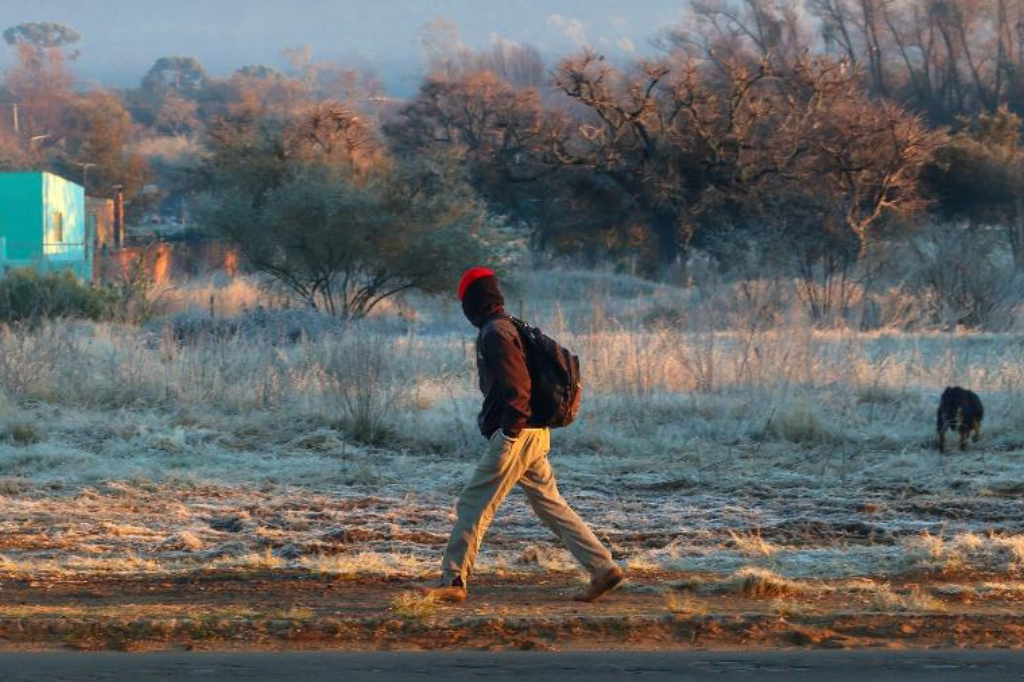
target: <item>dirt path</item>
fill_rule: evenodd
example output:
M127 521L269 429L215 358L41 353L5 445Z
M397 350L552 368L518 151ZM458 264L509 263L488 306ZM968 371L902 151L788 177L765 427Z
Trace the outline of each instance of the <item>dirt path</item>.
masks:
M903 647L1019 647L1024 645L1024 620L1017 597L1000 596L979 600L952 599L894 603L889 611L882 611L877 595L820 583L815 590L784 594L785 585L717 583L679 574L638 574L622 589L597 604L578 604L567 597L580 584L577 575L555 574L543 578L485 575L473 583L470 600L459 606L442 606L421 598L414 583L325 579L304 573L243 573L202 574L179 578L102 579L63 581L8 581L0 584L0 646L5 648L48 647L131 650L176 648L221 649L466 649L568 650L814 647L818 648ZM893 585L892 594L922 595L930 586L919 582Z

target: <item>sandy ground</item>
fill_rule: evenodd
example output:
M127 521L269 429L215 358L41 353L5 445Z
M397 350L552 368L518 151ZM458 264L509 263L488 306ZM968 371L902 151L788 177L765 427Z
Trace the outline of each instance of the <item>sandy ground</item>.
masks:
M876 599L869 593L839 589L812 594L771 597L750 589L745 593L692 592L694 576L675 574L636 574L619 590L595 604L578 604L567 597L580 585L577 576L557 573L525 579L485 574L474 583L470 599L460 605L437 605L419 595L420 582L326 579L307 574L215 572L175 578L6 581L0 584L0 643L7 649L69 646L80 649L341 649L350 650L431 649L566 650L814 647L835 649L868 647L911 648L1018 647L1024 645L1024 621L1018 597L971 601L948 599L933 603L930 611L879 613ZM930 584L917 580L912 589L930 589ZM896 583L892 588L898 592L908 586Z
M130 650L171 648L254 649L661 649L777 647L1017 647L1024 644L1024 546L1017 495L985 480L984 452L939 460L929 473L922 457L912 460L913 471L900 471L898 453L864 456L863 482L774 471L771 484L759 483L757 471L745 471L741 454L723 462L734 468L676 475L643 462L558 455L567 495L627 568L630 580L606 601L584 606L568 599L584 580L569 556L534 518L518 492L505 503L488 534L466 604L446 607L424 599L416 589L435 580L466 460L378 453L375 462L390 478L323 486L202 484L183 482L112 481L101 485L53 489L7 481L0 537L0 646ZM911 481L916 470L944 483L934 488ZM888 467L891 474L867 486L868 476ZM432 483L416 490L416 471Z

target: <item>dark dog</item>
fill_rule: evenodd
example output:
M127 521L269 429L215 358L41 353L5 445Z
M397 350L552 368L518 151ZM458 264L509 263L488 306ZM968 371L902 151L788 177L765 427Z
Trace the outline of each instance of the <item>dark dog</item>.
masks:
M945 452L945 435L948 428L958 432L960 449L965 450L968 437L973 431L973 441L977 442L981 436L981 425L984 414L983 406L977 394L972 391L958 387L947 387L943 392L937 414L937 427L940 452Z

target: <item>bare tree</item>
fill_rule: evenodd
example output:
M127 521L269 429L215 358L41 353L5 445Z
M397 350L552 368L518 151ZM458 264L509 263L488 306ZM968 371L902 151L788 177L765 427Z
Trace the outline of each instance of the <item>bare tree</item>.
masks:
M428 79L463 79L472 75L488 72L514 87L541 87L545 80L545 65L541 54L531 45L518 43L496 36L488 49L474 50L461 41L458 25L442 18L420 27L419 36L429 74Z
M378 167L382 161L383 148L373 129L369 126L366 118L347 105L339 102L322 102L311 107L300 115L287 129L286 138L289 153L308 162L316 161L323 164L342 168L354 178L361 178Z
M553 167L544 154L551 136L556 134L559 117L543 110L537 91L533 88L513 87L489 70L454 77L430 78L422 86L419 95L400 110L384 129L394 151L402 156L441 153L457 155L464 161L466 174L472 184L490 200L499 202L521 217L526 200L537 198L537 182L551 174Z
M802 117L796 104L779 98L778 74L767 58L758 63L720 61L712 68L703 68L699 60L678 54L666 59L641 63L629 73L617 71L592 52L563 61L555 77L556 87L578 104L580 115L570 134L557 141L554 151L561 164L584 168L607 178L634 206L636 214L657 242L664 264L675 262L699 228L702 220L717 209L758 193L760 189L782 177L810 148L800 143Z
M889 22L896 0L808 0L808 9L821 21L820 30L826 51L839 54L853 69L862 69L868 77L868 85L874 92L883 96L890 96L891 90L889 67L892 38Z
M831 203L839 209L847 226L857 238L861 256L866 254L873 236L873 230L885 216L910 215L927 205L919 190L920 171L939 144L942 136L930 130L918 116L912 115L890 102L872 102L859 93L854 79L833 73L834 67L798 69L789 87L796 90L810 89L813 106L813 122L806 134L806 143L810 147L799 167L808 180L817 179L815 191L827 193Z
M811 41L810 30L803 19L799 3L795 0L692 0L688 7L689 18L678 28L669 31L666 41L669 47L679 48L694 57L723 63L758 62L766 61L776 67L783 67L794 63Z

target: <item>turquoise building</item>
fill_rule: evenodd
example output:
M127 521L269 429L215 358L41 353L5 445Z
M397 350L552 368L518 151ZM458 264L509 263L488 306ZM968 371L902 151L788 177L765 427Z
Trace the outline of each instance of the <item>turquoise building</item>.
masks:
M90 233L92 221L87 217L84 189L79 185L47 172L12 172L0 174L0 274L17 267L33 267L42 271L65 269L72 271L82 281L91 281L93 276L93 238Z

